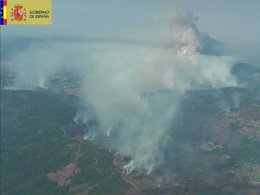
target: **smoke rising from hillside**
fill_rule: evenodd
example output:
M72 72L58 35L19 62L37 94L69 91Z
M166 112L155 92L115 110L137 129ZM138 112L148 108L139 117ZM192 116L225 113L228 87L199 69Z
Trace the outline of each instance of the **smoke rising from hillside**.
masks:
M231 65L231 60L225 57L208 56L200 53L204 44L201 41L200 33L196 27L193 16L181 13L183 15L176 15L172 16L170 33L172 48L165 49L157 48L141 48L137 46L111 45L102 44L97 46L101 52L95 52L92 56L92 65L86 73L83 88L88 101L96 108L101 121L101 128L107 135L112 137L116 141L112 144L120 154L133 158L126 167L130 172L136 169L150 171L157 165L163 162L164 158L164 147L167 147L167 143L169 138L168 134L171 130L171 121L178 111L179 96L177 95L189 89L198 88L216 88L236 84L229 72ZM168 93L163 93L163 91L168 91Z
M204 48L203 35L196 26L196 19L190 12L176 12L169 17L169 28L165 34L164 42L172 47L157 47L143 46L139 44L101 43L68 43L62 42L48 43L41 46L33 45L29 49L19 53L11 63L15 67L17 87L27 86L44 87L47 80L53 75L65 67L73 69L82 80L81 89L87 102L94 107L101 127L97 133L95 129L88 131L86 136L90 139L95 139L95 135L99 133L105 135L112 140L110 146L119 153L132 159L126 167L129 172L136 170L151 172L155 166L161 164L164 160L164 150L170 138L168 135L171 130L171 120L178 114L179 104L179 95L190 89L203 88L216 88L235 85L235 81L229 72L233 62L232 58L221 56L207 55L202 52ZM80 115L83 121L87 120L84 115ZM35 71L29 75L32 66Z

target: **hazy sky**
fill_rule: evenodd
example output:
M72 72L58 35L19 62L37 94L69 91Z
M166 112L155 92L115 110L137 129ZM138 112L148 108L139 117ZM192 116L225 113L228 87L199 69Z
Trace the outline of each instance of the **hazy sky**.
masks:
M220 0L216 1L202 0L108 0L83 0L73 1L63 0L53 0L53 26L21 26L17 27L5 26L1 28L2 32L2 37L14 37L28 35L32 35L40 37L59 36L75 38L91 38L112 39L142 41L153 41L160 31L163 23L163 17L177 9L188 9L192 11L194 15L198 17L197 25L202 31L207 33L214 38L226 44L227 52L241 56L251 62L255 63L260 62L260 58L258 54L260 50L260 0Z

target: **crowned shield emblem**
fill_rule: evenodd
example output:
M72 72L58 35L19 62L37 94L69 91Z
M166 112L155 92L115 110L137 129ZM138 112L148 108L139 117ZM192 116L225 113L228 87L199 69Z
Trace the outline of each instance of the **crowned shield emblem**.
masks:
M15 7L11 9L11 20L14 21L14 20L17 21L26 21L26 11L25 7L24 9L22 5L18 4L14 6Z

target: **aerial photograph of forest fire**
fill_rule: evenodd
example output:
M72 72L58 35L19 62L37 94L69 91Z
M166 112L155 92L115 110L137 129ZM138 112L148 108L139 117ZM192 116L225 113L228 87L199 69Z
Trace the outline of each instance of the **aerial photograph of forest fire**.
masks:
M215 1L199 0L43 0L1 0L1 51L0 55L1 97L1 111L0 194L5 195L260 195L260 21L260 0L221 0Z

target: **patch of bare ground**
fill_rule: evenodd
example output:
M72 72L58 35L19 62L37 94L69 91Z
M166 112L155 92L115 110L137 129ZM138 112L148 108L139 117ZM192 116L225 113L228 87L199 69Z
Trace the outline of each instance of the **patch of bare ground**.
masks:
M55 172L51 172L47 174L47 176L51 181L56 182L58 186L66 186L70 185L72 177L79 173L80 169L76 167L76 165L75 163L71 163L63 167L59 170Z

